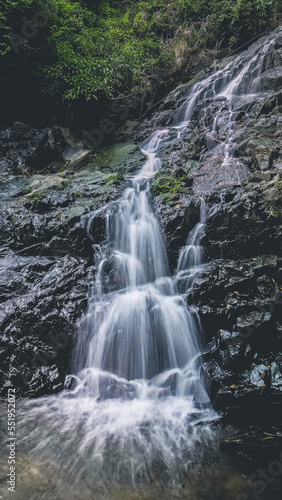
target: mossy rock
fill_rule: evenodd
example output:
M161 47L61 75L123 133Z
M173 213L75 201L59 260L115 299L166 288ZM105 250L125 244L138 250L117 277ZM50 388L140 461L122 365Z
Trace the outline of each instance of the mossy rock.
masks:
M121 185L120 184L124 179L123 175L121 173L117 173L115 174L111 174L107 179L107 184L115 186Z
M42 193L38 191L33 191L32 193L28 195L28 199L32 206L36 207L39 203L41 199Z
M188 185L189 181L186 175L181 176L176 178L171 176L165 176L158 173L156 175L152 185L152 191L154 195L162 195L167 202L172 201L178 197L180 193L182 193Z
M144 156L140 150L137 145L131 144L118 144L110 147L103 151L93 162L88 165L88 167L97 168L109 167L113 170L117 169L121 166L125 166L131 163L135 163L135 161L138 165L141 161L145 161Z

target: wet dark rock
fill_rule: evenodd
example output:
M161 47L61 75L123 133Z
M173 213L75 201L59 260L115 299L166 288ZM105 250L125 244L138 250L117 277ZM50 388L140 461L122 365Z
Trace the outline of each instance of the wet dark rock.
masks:
M247 257L270 253L274 253L281 254L282 247L282 243L280 231L281 219L280 206L280 191L281 173L271 177L270 173L270 181L264 176L260 181L258 176L250 178L245 187L235 190L233 199L229 202L220 202L214 194L209 199L209 204L215 204L209 215L207 222L206 243L207 259L222 257L226 258Z
M280 322L282 313L281 278L279 271L281 266L281 258L274 255L267 255L233 261L225 259L215 260L203 267L188 298L188 302L197 304L206 336L209 341L208 350L204 356L205 362L202 369L202 375L210 387L210 396L216 409L223 413L226 422L235 422L240 425L254 418L258 421L263 420L269 411L270 418L276 418L281 408L279 393L282 386L281 365L282 338ZM252 373L259 365L266 365L266 370L259 388L254 387ZM266 402L264 393L276 394Z
M208 337L213 338L220 329L232 332L236 331L247 338L250 328L254 329L250 336L251 341L259 341L261 331L267 329L269 342L271 340L270 331L276 321L280 321L281 301L281 282L277 275L282 259L275 256L262 256L251 259L244 259L235 261L225 260L216 260L204 266L197 279L194 288L188 298L189 303L194 303L198 305ZM214 322L210 320L214 315ZM277 341L281 338L277 334ZM218 323L215 322L218 316Z
M11 383L16 388L18 397L23 396L33 397L60 391L63 387L65 376L69 371L77 320L83 315L87 305L88 269L93 260L93 245L101 242L105 224L101 215L100 226L94 231L88 231L87 223L82 223L82 217L91 217L91 213L117 197L124 183L124 176L131 170L137 170L143 157L134 144L124 144L86 161L82 152L75 149L68 150L71 140L67 132L54 128L54 136L46 130L39 131L18 125L9 131L2 131L2 148L4 171L0 181L0 355L1 362L0 383L4 397ZM43 162L41 172L30 175L25 171L33 168L33 160L40 161L41 155L45 155L47 168ZM25 162L20 173L17 162L26 146ZM67 164L60 165L62 155L68 157ZM48 147L54 151L54 160L47 152Z
M160 217L162 220L166 237L167 249L172 271L175 269L179 253L179 249L185 245L189 233L198 221L200 214L200 203L198 199L192 196L191 196L183 202L178 203L177 198L161 208L159 212ZM159 206L157 204L157 210L159 210Z
M78 168L56 174L26 176L7 177L5 187L0 193L0 251L5 252L11 249L23 255L58 255L62 256L68 254L91 258L93 253L92 241L85 228L80 222L81 216L97 209L118 196L124 184L124 175L133 169L137 170L143 157L142 153L138 153L136 145L123 145L115 147L113 152L103 153L91 162Z
M232 384L233 376L231 372L229 372L223 368L215 361L206 361L203 365L201 371L202 378L208 383L210 397L212 402L214 401L216 396L222 385L228 384ZM210 357L213 358L212 354ZM208 356L206 354L205 358Z
M85 312L87 301L86 264L84 260L68 256L59 259L40 257L22 257L11 254L5 258L0 260L0 280L7 285L1 290L0 320L1 330L0 351L5 352L5 357L2 361L0 374L3 397L10 383L17 388L17 394L33 397L62 390L66 371L69 369L75 331L76 320Z
M223 388L218 391L214 404L215 409L221 413L224 423L235 423L238 425L245 426L249 424L254 424L266 421L279 421L279 415L281 415L282 407L282 392L271 390L273 391L268 391L263 388L258 388L237 386L234 388Z
M253 426L247 428L247 430L238 432L231 437L225 439L221 444L221 449L229 453L238 455L243 458L252 462L262 463L268 466L270 461L279 460L282 446L282 435L278 429L273 432L265 432L261 426Z
M264 90L270 90L268 89L274 90L276 91L281 89L282 77L282 66L280 66L273 69L271 69L265 72L262 77L263 86ZM281 63L282 61L282 56L281 58Z
M11 171L14 173L20 173L24 171L32 172L48 170L53 171L64 162L71 162L84 158L91 152L85 149L81 140L75 139L71 136L67 130L59 127L44 128L40 130L32 128L26 125L16 122L11 128L0 131L0 152L1 156L0 167L1 172Z

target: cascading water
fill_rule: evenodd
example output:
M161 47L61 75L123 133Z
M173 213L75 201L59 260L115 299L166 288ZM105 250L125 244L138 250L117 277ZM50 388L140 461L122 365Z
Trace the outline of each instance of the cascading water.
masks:
M202 197L200 200L200 220L189 234L186 245L180 251L175 279L177 284L177 288L179 291L189 293L200 269L203 261L203 249L201 245L201 239L205 231L206 213L206 206L205 201Z
M176 294L173 281L170 275L165 246L158 222L153 213L148 199L149 187L149 179L158 169L161 161L155 156L159 145L166 135L167 130L155 134L143 150L149 158L143 168L131 182L131 186L126 189L121 199L109 205L106 209L107 230L107 255L103 256L98 266L97 284L93 286L94 294L91 298L87 314L79 335L77 354L73 365L78 368L76 393L85 392L96 397L123 397L154 398L172 393L178 396L194 396L199 379L199 363L201 346L200 333L197 328L193 315L187 308L183 298ZM200 231L197 226L193 233L193 248L197 248ZM180 267L191 266L189 257L181 258ZM201 260L199 252L195 264L200 265ZM209 401L206 395L205 402Z
M251 115L250 110L273 91L264 89L262 75L266 68L267 57L273 51L276 39L281 31L277 30L274 35L270 36L261 42L250 47L247 51L233 59L223 68L217 71L207 78L195 84L191 90L188 101L183 103L177 114L171 131L175 141L184 140L188 142L192 134L191 121L195 116L205 135L205 142L200 160L203 165L199 179L195 178L194 191L202 194L216 188L232 184L240 184L249 174L248 166L237 158L235 152L237 144L244 139L244 128L241 122L241 114L251 121Z
M150 202L150 181L160 168L163 155L176 141L189 140L189 126L195 112L203 126L207 137L207 149L202 156L213 169L206 173L206 182L216 185L218 172L225 171L225 183L237 183L249 174L247 167L234 158L234 147L242 130L236 122L238 102L243 100L247 107L262 96L260 72L266 54L271 51L276 36L271 36L264 42L254 46L221 69L191 88L171 127L156 132L140 147L147 159L142 169L132 178L120 199L85 217L82 222L87 226L90 237L97 216L104 212L106 224L106 245L100 247L93 240L95 276L91 285L87 312L80 323L73 364L73 374L66 379L68 388L62 394L25 404L26 417L21 420L26 433L21 442L38 453L49 454L58 466L75 476L77 482L82 479L92 484L139 483L148 479L155 479L177 485L181 483L184 474L196 469L212 435L210 424L216 416L209 406L209 399L200 375L202 343L199 322L194 310L187 308L183 292L187 293L192 287L202 261L201 239L205 229L207 210L204 200L205 182L194 189L204 195L198 197L201 205L200 219L189 235L186 246L181 249L175 277L170 276L164 239ZM211 163L215 157L218 163ZM44 422L38 425L38 419Z

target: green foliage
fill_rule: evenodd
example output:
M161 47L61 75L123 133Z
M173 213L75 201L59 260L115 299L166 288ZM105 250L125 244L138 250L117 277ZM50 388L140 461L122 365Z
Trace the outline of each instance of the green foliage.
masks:
M0 55L5 55L10 49L9 38L9 34L7 34L11 31L6 23L7 23L7 19L0 11L0 29L2 36L2 38L0 44Z
M241 43L264 30L276 14L281 11L281 0L172 0L168 2L156 0L139 1L127 0L44 0L0 0L0 29L1 33L0 52L7 86L10 80L25 74L38 80L43 91L56 97L58 101L75 102L82 104L100 99L108 100L121 94L136 93L145 93L151 90L161 75L173 68L176 44L183 44L189 51L205 47L211 48ZM34 14L39 11L45 12L49 20L46 26L38 29L38 34L20 45L20 54L15 56L9 42L9 33L13 32L21 36L22 17L26 16L31 22Z
M48 92L59 93L68 101L82 98L87 101L94 100L103 97L110 98L121 92L149 90L153 79L157 72L160 65L166 62L166 56L162 49L162 45L151 37L143 39L136 36L132 22L128 15L111 9L103 9L103 17L85 11L78 4L74 5L77 13L69 11L68 15L73 22L75 16L75 22L72 26L69 20L59 19L51 29L48 41L55 57L55 61L43 69L49 83ZM109 17L104 17L106 11Z
M268 0L237 0L237 1L233 9L232 24L232 29L235 37L244 39L246 36L251 37L263 31L267 28L270 16L271 16L273 7L275 2L271 2Z

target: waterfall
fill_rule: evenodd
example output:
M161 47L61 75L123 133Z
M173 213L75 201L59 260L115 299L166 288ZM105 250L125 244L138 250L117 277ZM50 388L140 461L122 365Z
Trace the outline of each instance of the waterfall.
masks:
M204 198L200 198L200 219L188 236L186 245L180 250L175 279L176 279L177 287L179 291L189 293L198 274L201 268L201 265L203 261L203 249L201 245L201 239L204 234L207 212L206 206Z
M204 391L199 376L200 351L202 347L201 334L195 313L188 309L180 293L188 293L192 287L203 261L203 253L201 242L205 229L207 210L203 196L199 196L200 208L199 220L189 234L186 245L180 251L175 277L170 275L164 239L158 222L151 207L149 196L150 181L161 168L163 151L168 150L187 130L195 112L204 128L208 147L207 158L221 158L215 171L225 171L227 184L237 183L249 174L247 167L234 157L234 147L242 129L236 124L238 102L248 104L257 100L263 93L261 87L261 74L265 57L273 48L276 34L263 42L254 45L244 53L236 57L225 66L191 88L183 105L177 113L172 127L155 131L140 147L147 159L140 171L131 179L121 198L104 207L107 243L104 249L99 248L99 261L86 316L81 325L74 360L76 394L88 394L97 398L111 397L115 394L122 398L156 398L163 395L163 389L179 397L194 397L196 387ZM97 213L86 216L85 221L91 237L91 228ZM173 372L175 376L173 386L167 383ZM224 137L219 137L224 124ZM210 112L213 104L216 112Z
M157 155L159 149L167 140L168 130L156 132L142 148L148 159L139 173L133 178L120 199L109 204L105 210L105 220L107 220L107 245L103 252L99 249L100 260L87 313L79 331L78 344L74 359L74 368L76 372L75 391L77 396L83 394L102 399L117 397L123 399L141 398L142 400L159 398L169 394L180 397L193 397L197 387L201 386L199 369L202 343L197 321L193 312L189 311L183 298L177 292L174 281L170 274L164 238L150 204L149 197L150 178L159 170L161 163ZM180 267L184 272L192 266L201 265L201 253L198 249L200 234L204 225L202 219L190 235L191 242L184 251L185 256L180 257ZM191 262L191 253L195 254L195 262ZM92 226L86 218L87 227L91 230ZM205 389L201 387L201 392L205 395ZM204 399L208 403L207 393ZM95 219L95 212L91 217Z
M226 184L236 184L249 175L249 169L234 156L235 145L244 131L238 124L238 106L249 106L268 93L261 88L261 73L266 55L273 49L276 34L251 47L218 70L188 89L185 101L177 111L172 126L155 132L140 147L146 157L144 165L136 175L127 179L127 185L120 198L83 217L82 221L93 240L94 272L90 287L87 312L80 321L73 361L73 373L66 379L66 388L61 394L25 404L21 425L25 430L24 444L33 447L33 451L46 455L78 479L102 485L104 482L134 484L157 477L173 484L180 484L187 472L196 471L204 454L208 464L210 441L214 435L212 424L217 415L211 408L205 384L201 378L201 355L203 344L199 319L195 310L187 305L186 298L193 286L203 260L202 242L208 210L204 200L206 191L216 185L220 174ZM201 182L195 184L195 192L199 194L200 218L187 236L187 243L180 251L176 272L171 276L162 229L153 211L150 195L150 181L160 169L167 150L171 156L176 143L189 141L192 120L196 118L204 130L207 147L202 156L205 163ZM102 215L105 222L106 244L99 246L92 233L96 218Z
M189 141L191 136L189 132L190 122L196 119L205 135L205 145L199 161L204 163L199 180L195 179L194 191L202 195L206 192L211 192L213 187L236 184L240 184L250 173L247 165L236 157L235 151L238 143L244 139L244 128L240 121L240 115L243 114L250 121L250 110L268 95L272 95L272 90L264 90L261 77L265 68L266 57L274 50L275 41L281 31L277 30L271 36L253 45L246 51L233 59L222 68L195 84L188 92L188 96L176 114L174 123L171 129L171 143L181 140Z

